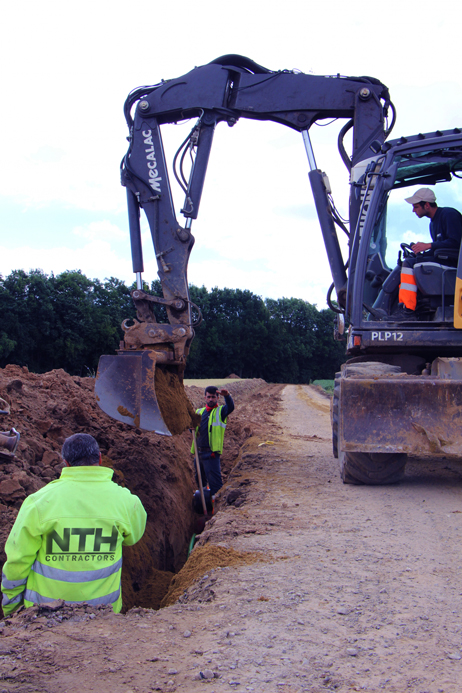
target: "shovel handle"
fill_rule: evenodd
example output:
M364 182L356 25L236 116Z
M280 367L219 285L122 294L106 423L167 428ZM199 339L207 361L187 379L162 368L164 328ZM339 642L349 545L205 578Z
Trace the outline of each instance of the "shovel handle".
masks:
M196 434L195 429L193 429L193 435L195 458L197 475L199 483L199 488L200 494L204 515L207 516L207 511L204 493L203 490L203 486L201 473L199 460L197 447Z

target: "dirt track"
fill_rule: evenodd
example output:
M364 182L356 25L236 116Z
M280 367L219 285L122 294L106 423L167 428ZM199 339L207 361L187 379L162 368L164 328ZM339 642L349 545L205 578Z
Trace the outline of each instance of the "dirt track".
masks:
M331 451L328 399L310 387L286 386L279 412L273 418L262 388L260 396L269 415L265 427L259 424L257 437L246 439L239 460L224 488L216 517L209 523L192 555L203 571L175 604L156 612L139 608L119 617L106 610L80 609L33 614L28 609L5 625L0 642L0 691L67 693L93 690L131 693L153 691L258 691L382 691L427 693L459 693L462 687L462 662L461 591L458 580L462 564L460 553L462 469L445 461L409 464L405 482L393 488L342 486ZM226 567L212 569L211 557L219 553ZM247 413L259 404L253 399ZM175 579L181 587L182 573Z

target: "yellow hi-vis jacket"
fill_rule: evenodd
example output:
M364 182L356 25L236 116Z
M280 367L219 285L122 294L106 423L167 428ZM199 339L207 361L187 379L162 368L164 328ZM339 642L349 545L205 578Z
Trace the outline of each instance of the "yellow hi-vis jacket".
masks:
M146 513L138 497L111 481L113 470L99 466L65 467L58 478L24 500L5 546L7 557L2 573L3 611L6 616L23 604L27 607L60 599L68 603L111 604L115 613L120 612L122 605L121 587L122 545L134 545L143 535L146 523Z
M225 418L223 422L221 415L221 411L224 405L214 408L210 413L208 423L208 433L209 445L212 452L216 452L220 454L223 452L225 430L227 422L227 418ZM204 407L196 410L196 413L202 415L206 408ZM191 452L193 455L195 451L194 440L191 447ZM199 425L196 429L196 439L199 432Z

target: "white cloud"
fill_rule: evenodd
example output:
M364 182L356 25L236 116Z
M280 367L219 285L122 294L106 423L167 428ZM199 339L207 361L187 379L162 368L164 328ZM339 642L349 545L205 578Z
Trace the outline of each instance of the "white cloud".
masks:
M88 278L104 278L113 276L130 283L134 280L131 271L131 263L129 258L124 259L117 255L108 241L94 240L78 249L73 249L63 246L57 246L52 251L45 249L39 249L28 246L14 249L10 249L0 246L1 265L2 275L7 276L11 271L21 269L27 272L38 268L48 275L52 273L56 275L68 270L81 270Z
M93 242L100 241L105 241L109 243L120 240L125 241L127 240L127 232L119 228L119 227L107 220L91 222L84 226L80 226L74 227L73 232L76 236L83 238L92 240Z
M127 16L126 5L105 0L83 0L77 5L45 0L41 3L9 3L4 12L5 30L0 49L1 64L10 66L2 75L2 90L11 97L2 113L2 161L0 188L3 198L21 208L95 210L106 220L73 227L70 233L83 240L80 249L67 249L66 238L60 235L52 252L35 247L38 240L23 233L20 223L9 232L19 234L15 251L0 248L3 274L20 266L57 272L78 267L89 277L115 276L133 282L127 228L120 228L110 217L126 208L124 191L119 184L119 163L127 148L127 130L122 110L124 100L131 88L178 76L225 53L241 53L274 70L294 67L317 74L371 74L387 84L399 112L393 136L455 126L462 111L462 77L456 60L447 60L447 38L453 34L453 17L450 12L434 18L434 5L428 0L408 0L378 16L370 12L370 0L357 0L353 13L351 4L336 0L329 4L328 36L326 32L326 15L310 0L292 0L282 13L280 3L269 0L262 14L260 2L236 0L231 15L224 24L211 0L198 0L199 23L178 20L191 12L185 0L154 5L146 0L136 0L136 10ZM242 120L230 129L222 123L217 127L198 220L192 224L197 243L191 255L189 278L194 284L212 286L208 278L216 276L218 284L250 289L259 296L299 296L323 306L325 291L331 280L320 230L313 218L313 200L307 176L308 166L301 135L278 124ZM318 166L328 173L338 209L347 216L348 174L338 154L336 140L343 121L324 128L312 127L311 135ZM163 136L168 161L191 127L191 123L165 127ZM150 234L145 220L141 221L147 281L158 276ZM432 16L431 50L422 50L428 30L428 16ZM181 207L184 197L172 180L176 209ZM389 51L372 47L378 36L390 44ZM409 55L418 56L416 65L409 67Z

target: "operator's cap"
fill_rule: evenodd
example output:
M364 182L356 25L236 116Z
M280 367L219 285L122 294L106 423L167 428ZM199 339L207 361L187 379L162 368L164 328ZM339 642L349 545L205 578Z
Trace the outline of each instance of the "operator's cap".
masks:
M420 202L424 202L435 203L436 199L435 193L431 189L427 188L421 188L414 193L414 195L408 198L405 198L405 201L412 205L416 204Z

